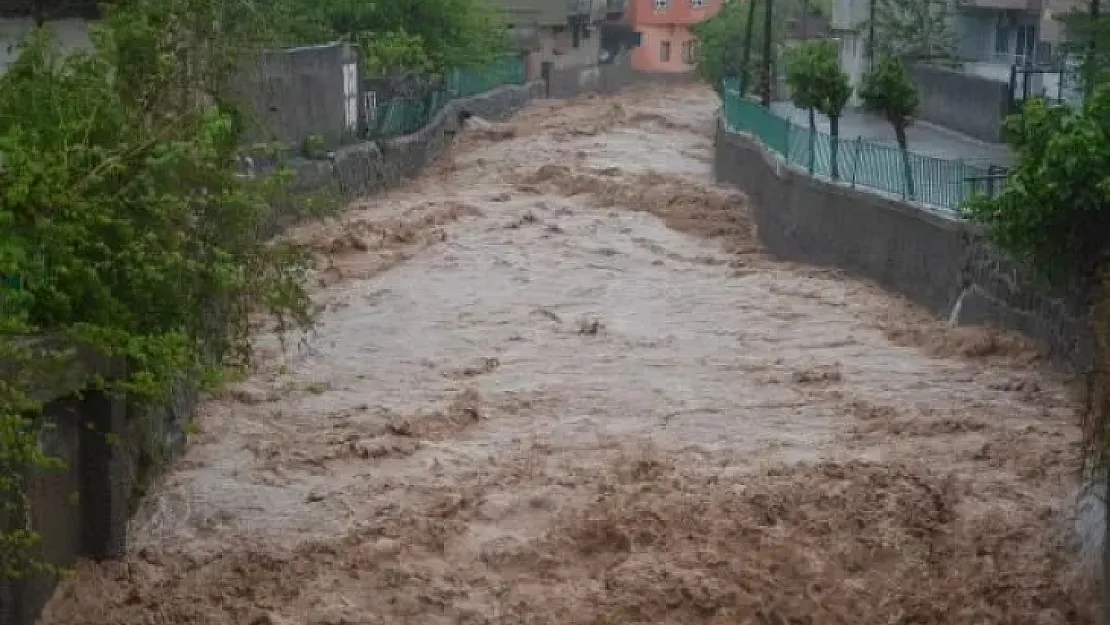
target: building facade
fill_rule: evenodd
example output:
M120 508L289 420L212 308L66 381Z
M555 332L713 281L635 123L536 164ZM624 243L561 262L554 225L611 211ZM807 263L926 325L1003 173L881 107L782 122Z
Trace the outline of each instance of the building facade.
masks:
M1061 61L1061 44L1066 41L1066 33L1060 18L1072 10L1081 9L1087 4L1084 0L961 0L957 5L950 25L957 43L956 54L965 72L1008 84L1015 67L1050 65ZM841 66L852 78L853 84L858 86L860 78L870 64L867 54L867 34L864 30L870 14L872 0L835 0L832 21L833 36L840 41ZM1034 83L1030 88L1032 93L1061 91L1059 74L1038 73L1029 75Z
M631 53L632 66L639 71L669 73L693 71L697 42L690 27L713 16L719 11L725 0L628 0L627 19L629 26L640 33L640 45Z
M528 78L539 78L544 62L556 70L596 65L601 55L600 34L600 24L613 17L608 0L489 0L501 9L519 50L526 55Z

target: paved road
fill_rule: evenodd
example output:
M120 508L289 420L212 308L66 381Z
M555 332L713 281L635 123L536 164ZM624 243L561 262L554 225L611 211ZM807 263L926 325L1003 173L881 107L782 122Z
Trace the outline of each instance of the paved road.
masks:
M910 127L908 134L908 142L913 151L926 155L952 159L966 159L1004 165L1013 163L1013 154L1006 145L983 142L931 124L920 122ZM863 137L864 139L895 144L894 133L889 123L879 117L859 111L849 111L841 121L840 133L843 138ZM773 104L774 111L802 125L809 125L806 111L796 108L789 102L778 102ZM818 128L828 132L828 119L818 115Z

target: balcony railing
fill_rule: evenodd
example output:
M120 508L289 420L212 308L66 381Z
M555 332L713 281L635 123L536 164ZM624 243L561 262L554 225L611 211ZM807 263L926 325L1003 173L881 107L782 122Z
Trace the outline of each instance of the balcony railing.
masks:
M606 0L606 10L608 14L624 13L626 10L627 0Z

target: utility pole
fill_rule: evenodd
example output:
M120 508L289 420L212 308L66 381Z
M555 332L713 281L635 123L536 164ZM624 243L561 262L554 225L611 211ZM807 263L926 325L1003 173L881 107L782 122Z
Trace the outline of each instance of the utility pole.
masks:
M773 30L772 25L774 0L766 0L764 27L762 91L761 96L762 105L766 108L770 108L771 102L772 70Z
M875 16L876 0L870 0L869 9L869 17L868 22L869 30L867 47L868 63L868 67L869 71L874 69L875 45Z
M803 0L802 4L801 27L801 38L803 41L808 39L808 21L810 0Z
M1100 8L1100 0L1090 0L1089 9L1089 38L1084 80L1085 84L1085 97L1089 97L1093 92L1098 70L1096 66L1098 59L1098 41L1101 28L1099 24L1101 15Z
M756 0L748 0L748 7L747 20L745 26L745 39L741 65L742 64L740 80L740 92L742 97L746 94L748 85L748 78L750 75L750 61L755 14Z

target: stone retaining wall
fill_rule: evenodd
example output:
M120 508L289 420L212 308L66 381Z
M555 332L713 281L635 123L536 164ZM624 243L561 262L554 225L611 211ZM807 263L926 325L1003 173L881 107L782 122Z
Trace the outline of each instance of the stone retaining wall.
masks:
M762 244L774 255L784 259L842 268L900 294L958 325L990 325L1023 333L1041 345L1054 359L1075 370L1087 370L1092 362L1094 341L1084 318L1089 304L1082 289L1075 288L1049 293L1033 284L1027 272L988 243L973 225L954 216L843 184L813 177L801 170L786 165L750 136L729 132L719 124L716 136L714 168L716 181L733 184L747 193Z

